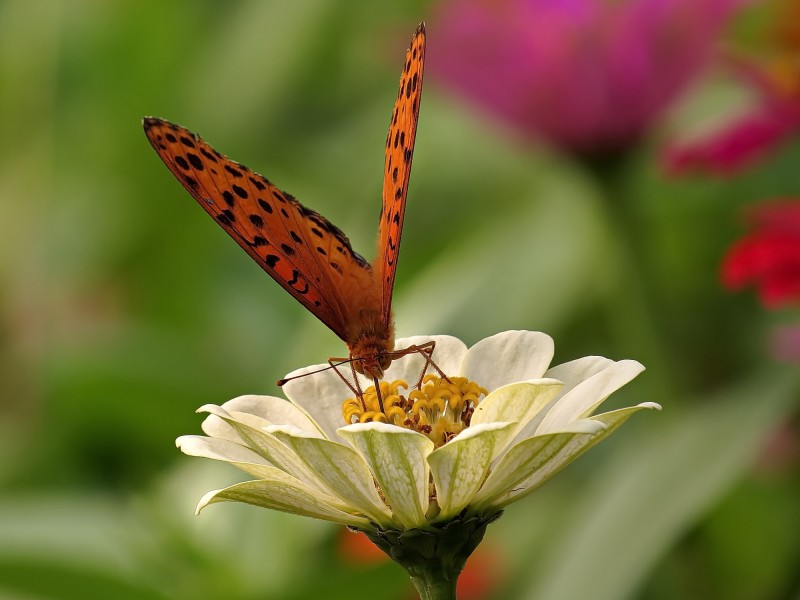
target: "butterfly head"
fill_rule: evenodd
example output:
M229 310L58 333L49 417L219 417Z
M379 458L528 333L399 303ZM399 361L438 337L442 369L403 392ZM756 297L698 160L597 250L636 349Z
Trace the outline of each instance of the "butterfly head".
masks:
M350 356L353 361L354 370L372 380L382 380L385 370L391 365L392 359L388 345L388 341L382 336L375 336L367 335L358 339L350 348Z

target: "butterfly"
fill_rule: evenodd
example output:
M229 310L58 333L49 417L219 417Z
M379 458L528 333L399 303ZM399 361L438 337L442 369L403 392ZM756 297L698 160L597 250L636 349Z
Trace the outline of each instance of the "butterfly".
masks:
M293 196L280 190L269 180L245 166L227 158L187 129L159 118L148 117L143 120L144 130L155 151L186 190L255 261L290 294L345 342L349 351L348 359L328 359L332 368L349 361L353 370L377 382L394 359L412 352L420 352L430 364L434 345L428 344L395 350L392 298L421 98L426 39L425 26L421 23L414 34L407 52L386 142L384 175L376 257L371 264L353 250L347 236L323 216L299 203ZM359 397L358 380L354 377L355 387L342 377Z

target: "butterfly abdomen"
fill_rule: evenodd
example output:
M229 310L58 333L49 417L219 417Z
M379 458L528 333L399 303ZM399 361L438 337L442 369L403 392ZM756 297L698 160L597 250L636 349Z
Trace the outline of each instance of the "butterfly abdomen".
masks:
M345 340L348 346L350 357L359 359L354 365L358 371L370 377L382 378L383 371L391 362L387 355L394 349L394 326L391 317L388 322L384 319L381 302L381 287L375 271L371 268L348 273L342 287L346 292L343 298L348 308L348 326Z

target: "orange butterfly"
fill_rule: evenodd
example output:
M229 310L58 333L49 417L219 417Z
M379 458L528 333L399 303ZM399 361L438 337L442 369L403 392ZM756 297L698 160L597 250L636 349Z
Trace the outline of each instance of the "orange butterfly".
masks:
M307 208L259 174L225 157L188 130L159 118L148 117L143 120L144 131L153 147L169 169L189 193L260 266L288 292L343 340L349 348L350 359L328 359L334 369L334 361L349 361L353 369L377 382L394 359L412 352L420 352L431 365L432 343L394 351L394 328L391 304L421 97L426 37L423 22L416 30L407 53L386 143L382 209L379 224L377 257L371 264L353 250L346 235L321 215ZM362 396L356 379L354 393Z

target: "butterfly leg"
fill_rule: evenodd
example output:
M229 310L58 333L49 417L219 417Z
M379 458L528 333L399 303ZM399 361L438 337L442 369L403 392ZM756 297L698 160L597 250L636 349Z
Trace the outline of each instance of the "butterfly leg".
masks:
M416 345L409 348L410 350L418 352L424 357L426 361L417 383L417 388L420 388L429 367L435 369L439 376L449 382L450 381L444 373L432 359L432 357L436 343L434 340L421 345Z
M363 394L353 365L354 361L350 358L338 358L332 357L328 359L328 364L360 401L362 406L362 409L366 411L366 407L363 398ZM350 364L353 378L353 384L347 378L337 367L346 362Z
M450 380L438 365L433 361L432 357L436 344L435 340L419 345L413 345L406 348L392 353L392 358L395 359L413 353L420 353L425 359L425 364L416 385L417 390L421 387L424 378L430 366L438 373L440 377L449 382Z

